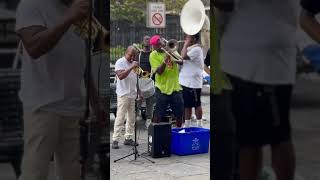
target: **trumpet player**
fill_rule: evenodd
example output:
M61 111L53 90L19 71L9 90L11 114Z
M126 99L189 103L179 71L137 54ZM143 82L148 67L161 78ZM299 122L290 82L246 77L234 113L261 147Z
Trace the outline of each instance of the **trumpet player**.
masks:
M180 71L179 78L180 85L182 86L182 91L184 102L184 113L185 125L186 127L190 126L191 122L192 108L195 108L195 112L197 121L197 126L202 128L202 117L201 96L201 92L203 81L202 72L203 74L204 66L203 53L202 48L200 44L200 33L193 35L186 35L185 42L183 47L181 51L181 55L184 60L183 64Z
M150 62L152 70L155 74L155 82L156 90L155 95L156 99L156 103L153 121L156 122L164 121L166 114L166 110L169 104L173 111L174 115L176 119L176 127L182 127L183 110L183 106L182 89L179 83L179 73L178 62L171 60L169 55L167 54L161 49L162 47L161 37L159 35L155 35L150 39L150 43L154 49L150 55Z
M24 113L24 153L21 167L22 173L18 180L43 180L47 179L50 160L52 155L55 155L57 173L58 179L80 180L80 169L79 120L83 117L85 110L85 100L84 96L81 92L81 84L85 70L85 43L83 39L75 35L70 28L73 24L88 16L90 4L88 0L79 0L74 2L67 0L22 0L19 5L16 12L16 25L15 29L21 40L23 45L21 82L20 99L22 100ZM103 109L100 109L98 101L97 94L93 93L90 96L91 105L100 120L105 118ZM91 92L95 92L93 84L87 84L87 87L92 89Z
M121 133L122 127L124 123L126 115L127 115L124 145L134 146L139 144L135 143L132 138L134 134L135 118L135 102L137 95L137 74L133 72L135 68L137 68L139 64L135 59L136 53L135 47L129 46L126 51L125 56L116 61L115 70L117 77L116 93L117 95L117 114L114 125L114 130L112 138L113 141L112 146L113 149L119 149L119 141L121 137Z

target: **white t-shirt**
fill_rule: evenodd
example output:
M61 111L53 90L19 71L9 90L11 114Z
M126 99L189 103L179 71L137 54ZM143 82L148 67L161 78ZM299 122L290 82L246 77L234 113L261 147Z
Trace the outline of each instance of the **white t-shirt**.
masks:
M116 92L118 97L123 97L136 98L137 92L137 87L136 89L137 81L137 74L132 71L131 71L127 77L121 80L117 77L117 81ZM121 70L125 70L130 68L131 67L131 63L128 62L124 56L116 61L115 67L115 71Z
M63 36L54 48L44 55L36 59L32 59L23 47L21 78L21 86L20 95L25 111L34 111L40 108L44 110L52 111L69 116L82 116L84 111L84 96L81 92L81 86L85 69L85 42L75 34L70 28ZM63 16L67 9L67 7L62 4L57 0L22 0L19 5L16 13L16 31L23 28L33 26L43 26L49 29L61 23Z
M245 80L258 83L271 84L292 84L295 82L296 62L296 37L298 14L299 0L240 0L231 16L221 40L221 50L220 54L222 69L226 72Z
M202 88L203 81L203 77L202 72L203 74L204 65L203 52L201 47L200 46L196 46L192 48L189 47L187 50L187 56L191 59L189 60L184 60L183 64L180 71L179 77L179 81L180 85L191 88Z

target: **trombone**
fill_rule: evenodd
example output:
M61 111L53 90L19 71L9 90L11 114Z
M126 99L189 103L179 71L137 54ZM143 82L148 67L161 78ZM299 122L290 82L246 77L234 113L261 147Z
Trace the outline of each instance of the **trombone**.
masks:
M134 69L133 70L139 77L144 78L150 78L152 76L151 73L147 72L149 71L145 71L139 66ZM141 52L143 52L143 50L139 48L140 47L136 44L131 45L138 51Z
M183 60L183 59L179 53L177 52L178 46L178 44L183 42L185 41L178 41L174 39L166 40L165 38L161 38L161 41L165 43L162 43L161 51L162 49L166 54L170 56L171 60L175 61L176 62L182 62Z

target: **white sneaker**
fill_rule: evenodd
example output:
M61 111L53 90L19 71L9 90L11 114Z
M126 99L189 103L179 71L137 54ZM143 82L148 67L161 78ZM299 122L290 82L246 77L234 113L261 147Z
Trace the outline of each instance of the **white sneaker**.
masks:
M191 120L185 120L184 126L182 127L187 128L191 126Z

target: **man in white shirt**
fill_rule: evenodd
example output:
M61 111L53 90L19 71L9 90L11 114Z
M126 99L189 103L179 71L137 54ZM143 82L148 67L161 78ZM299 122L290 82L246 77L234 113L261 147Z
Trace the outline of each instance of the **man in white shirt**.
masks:
M134 134L135 118L135 101L137 97L137 74L133 72L136 67L138 67L138 63L135 59L136 55L136 51L133 46L129 46L126 51L125 56L117 60L115 66L115 70L117 77L117 84L116 88L117 98L117 114L114 125L114 130L112 140L113 140L112 147L114 149L118 149L119 147L118 143L120 139L121 135L121 131L125 120L125 116L127 115L124 145L128 145L133 146L138 145L132 139Z
M201 96L201 92L203 81L203 77L202 75L204 67L203 52L199 42L200 40L200 35L199 33L195 35L186 35L185 42L182 50L181 51L181 55L184 60L180 71L179 78L179 82L183 89L184 111L185 127L189 127L191 123L192 108L195 108L195 112L197 121L197 126L200 127L202 126L202 117Z
M85 42L72 31L71 26L88 15L90 3L86 0L77 0L73 4L71 0L24 0L20 2L17 10L16 25L16 31L22 41L23 46L20 97L23 103L24 113L24 155L22 163L22 174L19 179L22 180L43 180L47 179L50 161L53 153L55 155L56 165L58 175L61 179L76 180L80 180L80 169L79 120L84 117L85 105L85 98L81 90L81 86L85 71ZM90 97L91 104L96 113L100 114L98 99ZM95 89L90 84L90 89Z

